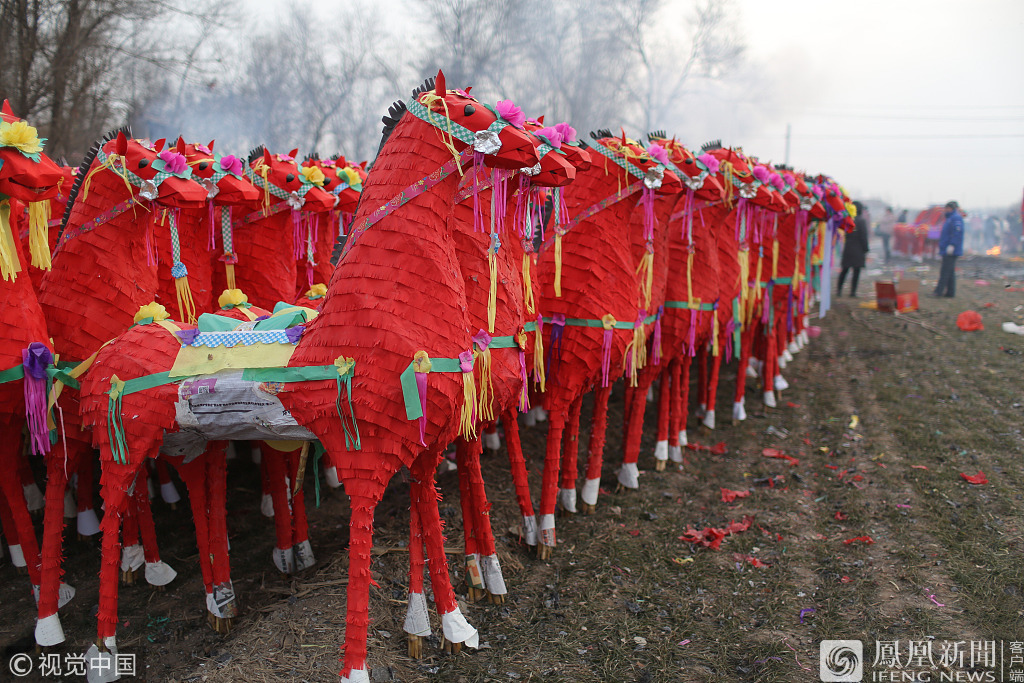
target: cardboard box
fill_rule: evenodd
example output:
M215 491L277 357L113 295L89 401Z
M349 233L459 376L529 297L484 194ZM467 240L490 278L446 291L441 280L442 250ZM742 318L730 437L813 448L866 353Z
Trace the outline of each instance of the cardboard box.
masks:
M904 313L918 310L919 306L918 292L921 280L913 279L902 279L896 282L886 281L875 281L877 307L879 311L890 313Z

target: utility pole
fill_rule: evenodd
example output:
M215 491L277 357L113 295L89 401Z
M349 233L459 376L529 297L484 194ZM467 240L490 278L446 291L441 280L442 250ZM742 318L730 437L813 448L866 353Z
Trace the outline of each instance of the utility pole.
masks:
M788 166L790 163L790 152L791 130L791 126L788 122L786 127L785 148L785 155L784 164Z

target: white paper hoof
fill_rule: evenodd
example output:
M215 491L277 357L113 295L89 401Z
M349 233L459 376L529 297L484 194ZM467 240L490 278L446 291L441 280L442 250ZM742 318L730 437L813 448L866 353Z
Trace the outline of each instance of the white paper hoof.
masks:
M779 391L787 390L790 386L790 385L781 374L774 377L774 388Z
M789 343L788 347L788 351L791 356L799 352L801 349L800 345L797 342L795 338L794 340Z
M176 504L182 499L173 481L169 481L160 485L160 493L163 501L168 504Z
M680 431L678 435L678 439L680 447L684 447L688 445L688 439L686 429Z
M88 509L77 512L77 519L76 524L78 534L82 536L91 536L99 533L100 529L99 521L95 509L89 508Z
M423 593L410 593L408 603L407 613L404 625L405 632L411 635L425 637L431 634L427 604Z
M524 425L527 427L536 427L537 421L535 415L532 409L525 413L524 420Z
M121 572L134 571L142 567L145 563L144 552L141 544L136 544L122 548L121 563Z
M597 503L600 487L600 479L598 478L585 480L581 490L581 498L584 503L591 506L595 506Z
M45 505L45 499L36 482L23 486L24 495L29 512L37 511L43 509Z
M114 636L103 639L107 651L101 652L95 644L91 645L85 655L87 670L87 683L109 683L119 680L120 676L117 672L116 663L117 651L116 640Z
M792 354L787 348L782 354L785 359L787 363L792 361L795 359L794 358Z
M540 543L547 546L553 547L556 545L555 516L552 514L541 515L539 527Z
M700 403L696 411L695 412L695 416L699 419L703 419L707 412L707 407L705 403Z
M72 586L63 582L61 582L58 588L58 609L62 608L70 602L74 597L76 593L76 589Z
M167 564L162 561L146 563L145 576L147 583L153 586L164 586L173 581L177 574L175 570Z
M444 636L449 642L456 643L464 643L467 647L476 648L479 646L477 630L468 623L457 606L452 612L442 615L442 625Z
M682 446L672 446L670 445L668 449L668 459L672 462L678 464L683 464Z
M35 628L35 640L37 645L45 647L57 645L65 641L65 637L59 617L56 613L51 615L37 620Z
M660 461L664 461L668 459L668 453L669 445L667 440L656 442L654 453L654 458Z
M523 538L526 544L530 546L536 546L538 542L538 529L536 517L532 515L523 517Z
M758 370L754 367L752 363L747 366L745 374L747 378L758 378Z
M566 512L575 513L577 512L576 506L577 492L575 488L569 489L560 489L558 493L558 502Z
M763 361L757 358L751 357L750 360L750 367L753 367L757 373L760 373L763 368Z
M270 518L274 518L274 509L273 500L270 494L263 494L262 496L260 509L263 516Z
M310 568L316 564L316 560L311 547L309 540L307 540L293 546L295 566L297 572Z
M20 544L9 545L12 565L18 568L22 568L27 566L22 549Z
M653 402L655 399L653 385L648 388L646 396L646 402Z
M365 668L359 669L353 669L350 670L349 675L341 677L341 683L370 683L370 679Z
M330 466L325 468L324 473L326 482L329 487L333 489L337 489L342 485L338 476L336 467Z
M784 355L780 355L777 360L779 369L785 369L787 365L787 360Z
M262 455L261 449L257 446L253 446L251 450L251 459L254 464L261 465Z
M501 570L499 561L496 555L488 555L480 557L479 567L487 590L491 595L503 595L507 594L507 590Z
M65 519L71 519L76 518L78 513L77 506L70 488L65 490L64 501L64 513L63 515Z
M238 616L238 610L232 583L229 581L222 584L215 584L211 593L207 594L206 599L208 611L215 616L222 618L232 618Z
M501 439L496 429L494 432L484 432L482 439L484 448L488 450L495 451L499 450L501 446Z
M710 429L715 429L715 410L708 410L705 414L702 422L704 426Z
M548 411L541 406L536 406L533 410L535 417L538 422L544 422L548 420Z
M748 419L745 411L745 406L743 401L738 401L733 404L732 417L734 421L742 421Z
M618 473L617 477L620 484L627 488L634 489L638 489L638 479L639 473L636 463L623 463Z
M231 460L237 458L237 452L234 441L229 441L225 449L225 460Z
M765 406L772 408L777 407L776 399L774 391L765 391L763 398Z
M274 547L272 554L273 563L280 572L286 574L291 574L295 572L295 561L293 548L282 549Z

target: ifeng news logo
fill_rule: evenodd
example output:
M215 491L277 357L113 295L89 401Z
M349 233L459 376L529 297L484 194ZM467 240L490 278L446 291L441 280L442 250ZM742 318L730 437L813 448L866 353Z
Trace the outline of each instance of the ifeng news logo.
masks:
M825 683L846 683L863 681L863 643L859 640L823 640L820 644L819 675L821 681Z

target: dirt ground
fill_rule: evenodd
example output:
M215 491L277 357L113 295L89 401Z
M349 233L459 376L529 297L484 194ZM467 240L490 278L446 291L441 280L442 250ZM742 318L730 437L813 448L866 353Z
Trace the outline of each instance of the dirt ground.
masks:
M988 257L961 258L957 299L930 299L938 268L901 261L866 272L859 299L840 298L820 325L824 332L783 371L790 385L776 409L764 409L752 380L747 389L748 421L703 434L690 419L690 444L727 444L726 454L689 449L683 468L653 472L654 405L649 403L639 490L612 494L621 449L622 389L613 392L603 482L597 515L558 519L559 546L552 560L540 563L519 541L517 510L504 450L485 457L484 473L509 596L504 606L463 604L463 611L480 632L481 649L448 657L432 636L424 660L409 660L403 631L407 578L407 487L394 484L377 515L369 667L374 681L818 681L818 644L822 639L999 641L1024 640L1024 470L1021 466L1024 392L1019 381L1024 339L1001 331L1002 321L1024 322L1023 262ZM311 474L306 483L313 546L320 564L300 577L281 578L272 565L273 523L260 515L257 470L242 456L230 464L229 518L233 580L244 610L232 634L221 638L207 627L190 513L183 501L174 512L161 502L154 505L163 556L180 574L164 593L143 584L121 587L120 651L138 653L149 681L337 681L345 613L347 501L322 487L320 508L315 507ZM66 566L79 595L61 614L70 649L84 651L96 631L98 544L75 540L69 531ZM32 610L26 580L6 561L0 567L0 641L10 653L32 649ZM920 312L895 317L864 308L873 284L896 269L923 280ZM439 476L453 580L465 604L457 478L453 471ZM690 528L720 527L752 515L750 530L725 537L719 550L697 547L679 538ZM536 497L545 429L522 430ZM983 314L985 331L960 332L955 317L968 307ZM734 367L724 372L718 416L730 416ZM720 487L752 493L732 503L723 502ZM960 476L981 471L989 483L972 486ZM588 439L589 404L585 404L580 442ZM770 446L799 461L763 457Z

